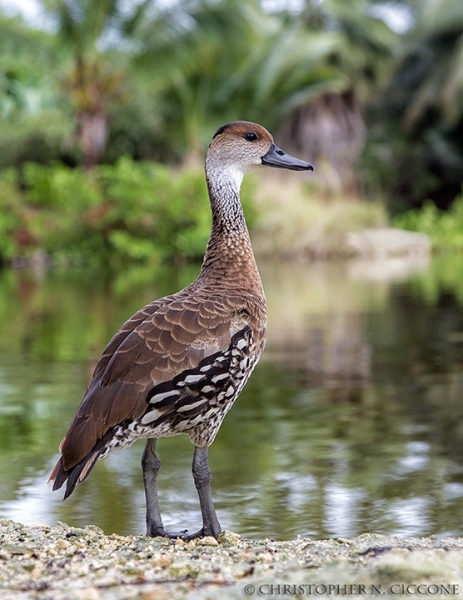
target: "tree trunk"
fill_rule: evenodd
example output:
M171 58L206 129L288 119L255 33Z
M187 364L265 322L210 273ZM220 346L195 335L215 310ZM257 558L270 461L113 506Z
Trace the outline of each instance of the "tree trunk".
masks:
M86 169L91 169L97 164L103 156L105 149L108 136L108 119L106 113L102 110L93 111L83 110L77 114L78 128L78 143L83 155L83 161Z
M352 91L341 94L328 93L323 95L311 103L296 110L283 125L276 136L278 142L288 151L314 164L314 175L324 191L329 195L341 195L353 198L358 197L358 183L355 170L355 164L363 147L366 133L366 127L361 108Z

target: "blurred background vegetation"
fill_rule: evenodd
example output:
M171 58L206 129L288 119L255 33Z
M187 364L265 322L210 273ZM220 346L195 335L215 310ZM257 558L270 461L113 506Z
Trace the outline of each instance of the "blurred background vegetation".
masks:
M236 119L256 120L272 131L281 147L315 164L315 175L301 175L295 196L298 213L281 208L281 198L288 189L285 181L265 187L256 179L248 181L243 196L250 226L272 223L272 213L310 227L316 215L325 215L324 229L351 229L389 224L430 233L436 248L463 248L463 3L459 0L173 0L35 0L33 13L14 14L14 2L0 1L0 262L18 264L35 256L72 264L120 264L194 260L202 256L209 231L209 210L202 169L203 155L213 133L222 123Z

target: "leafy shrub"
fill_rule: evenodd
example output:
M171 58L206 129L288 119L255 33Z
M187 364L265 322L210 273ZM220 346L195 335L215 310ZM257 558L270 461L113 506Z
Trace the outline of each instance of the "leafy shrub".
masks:
M422 232L428 235L432 241L433 249L438 251L451 250L463 251L463 191L454 201L449 209L445 212L439 210L430 200L419 210L409 210L395 218L394 223L398 227L409 230Z
M8 261L12 259L17 253L21 251L25 241L26 236L21 233L25 231L24 226L27 216L24 199L17 187L12 172L4 175L0 181L0 262Z
M115 266L129 262L194 261L203 256L210 229L210 208L202 169L189 169L175 170L162 165L140 162L124 157L115 166L101 165L89 173L60 165L44 166L33 163L26 164L20 174L12 169L3 172L0 179L0 235L0 256L9 261L16 255L28 256L39 248L60 262L82 264L110 264ZM242 198L250 225L257 215L249 198L253 183L248 181L243 187Z
M78 156L75 150L70 147L73 134L73 122L66 114L58 110L51 111L44 111L37 115L22 114L20 118L12 120L3 119L0 131L0 169L11 167L17 167L28 161L43 164L49 164L53 161L65 159L74 163Z

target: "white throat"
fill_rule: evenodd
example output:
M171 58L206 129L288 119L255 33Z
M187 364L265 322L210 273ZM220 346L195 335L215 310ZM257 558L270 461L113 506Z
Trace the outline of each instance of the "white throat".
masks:
M216 199L220 201L220 196L233 193L239 197L239 194L243 179L245 170L240 166L235 163L229 165L225 165L220 162L212 160L207 160L205 168L206 172L206 177L211 189L216 197Z

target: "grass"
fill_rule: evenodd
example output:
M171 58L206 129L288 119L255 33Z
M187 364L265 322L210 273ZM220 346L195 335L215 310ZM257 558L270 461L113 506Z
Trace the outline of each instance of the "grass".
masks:
M419 210L414 209L409 210L395 217L394 221L394 225L400 228L425 233L431 240L434 252L456 252L461 253L463 250L463 190L455 199L450 207L447 211L440 211L430 200Z
M267 175L260 182L256 196L257 209L260 217L253 229L253 243L256 253L261 256L300 259L308 258L313 259L337 257L346 255L344 241L347 233L367 228L388 227L389 219L384 205L379 202L369 202L355 198L325 197L316 187L305 182L292 181L285 177L271 177Z

